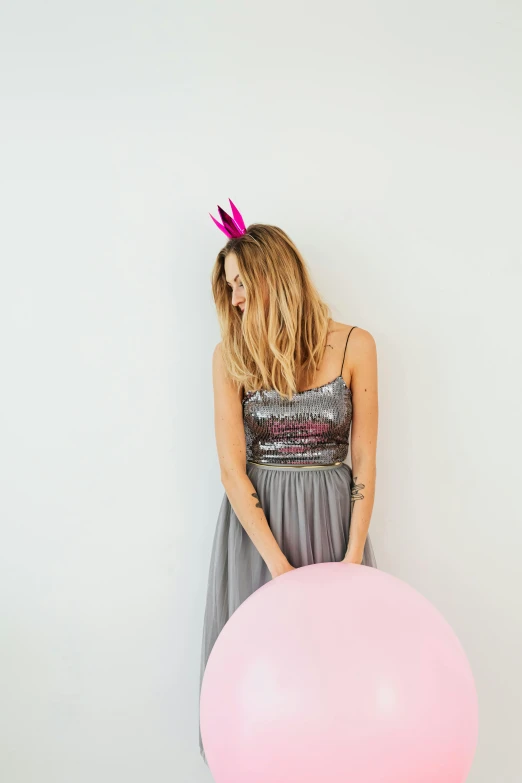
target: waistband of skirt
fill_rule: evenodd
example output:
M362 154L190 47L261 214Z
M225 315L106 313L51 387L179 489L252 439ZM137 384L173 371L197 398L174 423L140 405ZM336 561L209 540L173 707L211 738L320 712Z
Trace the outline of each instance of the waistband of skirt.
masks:
M343 461L326 464L273 464L261 463L251 460L247 460L247 464L252 464L265 469L288 470L304 470L309 469L318 470L325 469L325 470L338 468L339 466L347 464Z

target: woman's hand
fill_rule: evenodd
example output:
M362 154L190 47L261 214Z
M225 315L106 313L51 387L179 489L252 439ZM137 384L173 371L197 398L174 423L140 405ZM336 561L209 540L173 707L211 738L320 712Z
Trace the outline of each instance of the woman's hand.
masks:
M286 560L276 566L271 572L273 579L289 571L296 570L290 563Z
M361 565L363 557L362 556L358 557L358 556L351 555L346 557L341 561L341 562Z

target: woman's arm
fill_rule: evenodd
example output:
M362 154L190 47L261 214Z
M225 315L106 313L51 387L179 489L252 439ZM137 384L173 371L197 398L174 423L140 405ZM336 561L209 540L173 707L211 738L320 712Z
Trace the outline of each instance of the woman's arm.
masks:
M221 342L214 349L212 368L214 395L214 414L216 442L221 474L221 480L233 510L265 562L272 576L277 576L292 568L279 546L269 526L254 487L246 472L246 448L241 397L241 393L226 375L221 354Z
M373 337L368 331L358 328L352 337L350 357L353 410L351 442L351 455L353 479L351 491L351 500L352 508L348 546L344 562L361 563L374 503L376 475L376 452L378 425L378 390L376 345Z

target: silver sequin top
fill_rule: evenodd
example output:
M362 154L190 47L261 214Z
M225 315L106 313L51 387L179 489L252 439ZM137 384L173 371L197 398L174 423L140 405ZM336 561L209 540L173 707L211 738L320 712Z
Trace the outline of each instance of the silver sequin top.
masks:
M333 380L321 386L295 393L292 400L285 399L274 389L247 392L243 399L243 415L246 443L246 454L247 460L268 464L309 464L324 465L344 461L348 453L350 427L352 416L352 394L341 374Z

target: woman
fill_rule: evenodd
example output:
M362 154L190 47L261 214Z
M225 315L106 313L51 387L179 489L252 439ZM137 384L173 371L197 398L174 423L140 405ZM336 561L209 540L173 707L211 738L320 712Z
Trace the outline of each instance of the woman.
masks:
M225 623L243 601L266 582L290 570L315 563L339 561L377 567L368 533L374 498L378 415L376 346L369 331L331 320L329 310L311 281L304 260L290 238L278 227L255 223L246 228L238 210L231 201L232 217L218 207L224 225L212 218L229 239L217 257L211 278L222 338L213 353L215 432L224 494L216 526L209 572L201 657L200 688L210 652ZM348 453L350 424L352 428L351 468L344 461ZM200 753L206 762L200 731Z

